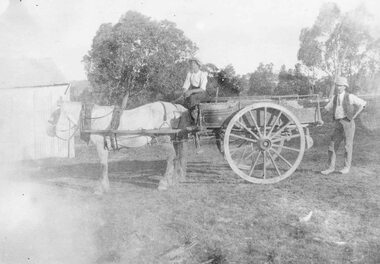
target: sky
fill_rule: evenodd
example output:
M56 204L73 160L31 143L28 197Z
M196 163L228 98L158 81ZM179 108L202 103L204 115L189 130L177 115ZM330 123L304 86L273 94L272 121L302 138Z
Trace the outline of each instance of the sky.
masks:
M137 11L156 20L166 19L176 23L178 28L184 31L186 36L196 43L199 48L198 56L204 63L212 63L219 67L223 67L229 64L233 65L237 73L242 74L254 71L260 62L267 63L273 63L277 69L284 64L288 67L293 67L297 60L297 51L299 47L299 35L302 28L312 26L321 5L326 1L320 0L186 0L107 0L23 0L27 10L42 32L40 42L43 42L37 56L52 57L68 80L79 80L86 79L82 58L90 50L93 37L102 23L116 23L122 15L129 10ZM370 11L380 10L380 0L335 0L342 11L347 11L356 7L361 3L365 4ZM0 15L7 7L9 0L0 0ZM379 17L373 16L372 21L373 25L380 25Z

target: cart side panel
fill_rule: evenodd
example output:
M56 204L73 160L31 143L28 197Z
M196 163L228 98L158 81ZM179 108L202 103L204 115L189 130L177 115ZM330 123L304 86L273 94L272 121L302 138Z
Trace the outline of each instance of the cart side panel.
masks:
M240 99L239 103L241 108L256 103L265 102L269 102L278 104L283 106L290 110L298 119L302 124L319 123L322 121L320 111L319 100L317 96L313 95L295 98L297 97L281 97L265 98L254 100L252 98L246 99ZM258 111L257 116L257 121L259 126L263 125L264 116L263 115L263 111Z
M239 110L239 103L237 102L225 102L221 103L205 103L200 104L200 110L201 126L211 128L216 127L221 127L226 121L227 120L231 118L235 112Z
M236 98L227 98L229 99L218 103L200 103L201 121L202 126L207 127L220 127L228 121L234 113L243 108L256 103L268 102L278 104L283 106L290 110L298 119L302 124L319 123L322 121L320 111L319 97L316 95L312 95L308 96L301 96L303 97L276 96L269 98L259 98L250 97L244 98L240 97ZM264 111L257 109L254 113L258 126L264 126ZM270 113L274 115L278 113Z
M308 100L299 99L301 100L282 100L278 103L291 111L298 119L302 124L319 123L322 121L321 117L319 104L316 102L311 102Z

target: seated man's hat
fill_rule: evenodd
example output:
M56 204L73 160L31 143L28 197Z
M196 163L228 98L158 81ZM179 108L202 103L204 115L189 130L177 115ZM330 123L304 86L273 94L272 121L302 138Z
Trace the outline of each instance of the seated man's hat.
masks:
M197 58L195 57L193 57L189 59L190 64L192 61L193 61L198 64L199 67L203 66L202 65L201 61Z

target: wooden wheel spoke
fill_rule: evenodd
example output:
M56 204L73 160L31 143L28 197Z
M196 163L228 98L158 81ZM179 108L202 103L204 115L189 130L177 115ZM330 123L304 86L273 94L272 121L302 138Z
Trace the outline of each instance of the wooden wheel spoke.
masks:
M277 142L283 140L289 140L295 138L299 138L300 136L300 134L296 134L291 136L285 137L280 137L272 140L272 143Z
M243 159L245 154L247 150L247 145L246 147L245 145L244 150L239 159L237 163L237 165L239 165Z
M252 174L256 165L257 165L257 163L261 154L260 150L255 160L250 169L249 173L249 177L251 177Z
M261 136L262 138L262 135L260 129L257 124L256 120L253 115L251 111L248 111L253 121L254 125L258 132L260 138Z
M231 156L237 152L240 148L239 147L232 149L230 147L230 152Z
M281 132L287 128L290 124L290 121L289 121L283 126L272 136L269 138L271 139L281 134Z
M241 147L241 146L247 142L243 141L239 142L241 140L237 140L235 141L231 142L233 141L229 142L231 143L231 145L235 143L237 146L235 149L237 149Z
M288 160L287 160L277 151L272 148L272 151L276 153L278 157L282 159L291 169L292 165Z
M266 126L267 112L267 107L264 107L264 129L263 134L265 137L266 133Z
M247 142L245 142L244 141L236 147L234 148L230 148L231 157L236 152L241 149L241 146Z
M278 145L276 144L272 144L272 146L281 147L282 149L286 149L291 150L297 152L301 151L298 149L285 146Z
M263 151L263 178L266 179L266 161L267 163L266 154L265 156L266 151Z
M270 158L270 159L276 170L278 175L281 177L281 174L276 163L275 162L274 158L273 157L268 150L268 154Z
M282 115L282 111L281 110L275 121L273 124L273 125L268 133L268 136L270 137L272 136L270 136L273 131L273 130L281 115Z
M275 116L274 114L269 111L268 111L270 114L269 120L268 120L267 124L270 125L272 123Z
M250 138L249 138L238 135L231 133L229 134L233 137L234 137L242 139L246 141L252 142L255 143L258 141Z
M246 157L244 158L246 159L250 158L254 153L255 152L253 146L254 145L250 145L252 146L252 152Z
M243 127L243 128L257 139L259 139L257 135L250 130L247 126L238 120L237 119L237 123Z

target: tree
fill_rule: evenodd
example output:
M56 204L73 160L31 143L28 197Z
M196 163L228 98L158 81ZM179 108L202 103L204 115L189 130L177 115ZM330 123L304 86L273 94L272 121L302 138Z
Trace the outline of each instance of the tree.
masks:
M219 69L217 66L211 63L208 63L204 64L201 70L204 71L206 71L208 73L208 77L207 88L206 86L208 96L214 97L217 96L219 89L220 91L220 86L218 82L218 77L217 77L220 70Z
M256 70L256 71L251 74L249 80L249 84L248 95L271 95L273 94L276 87L277 80L277 76L273 72L273 63L267 64L265 65L261 62Z
M109 24L102 24L94 37L91 50L83 58L88 79L92 85L100 103L107 104L120 104L123 98L127 94L134 105L158 99L172 99L175 90L182 86L187 67L185 60L196 52L197 48L195 44L184 35L183 31L177 28L175 24L167 20L155 21L137 12L128 11L115 25Z
M82 80L80 81L71 81L70 84L70 99L71 101L88 102L92 102L91 93L92 88L90 83L86 80Z
M296 64L294 69L286 69L285 65L282 65L281 69L278 76L278 82L277 86L275 90L275 94L280 95L292 95L290 94L304 95L309 94L312 87L308 77L303 74L301 70L301 64Z
M232 64L230 64L225 67L221 69L217 68L214 64L209 63L204 65L204 70L206 70L209 75L208 80L207 91L210 96L227 97L234 96L238 96L242 91L246 89L247 85L247 81L245 76L241 76L236 74L235 70Z
M372 77L380 69L379 60L380 50L376 40L369 34L369 29L366 18L370 15L362 5L351 11L343 14L334 2L322 5L318 16L314 24L311 28L305 28L301 30L300 39L300 47L298 53L298 59L313 70L319 70L324 72L326 76L332 79L339 75L348 76L351 83L361 75L365 74Z
M220 93L221 96L235 96L240 94L244 87L244 82L241 76L237 75L234 68L232 64L229 64L218 72L217 77L218 84L219 84L221 88Z

